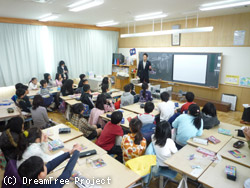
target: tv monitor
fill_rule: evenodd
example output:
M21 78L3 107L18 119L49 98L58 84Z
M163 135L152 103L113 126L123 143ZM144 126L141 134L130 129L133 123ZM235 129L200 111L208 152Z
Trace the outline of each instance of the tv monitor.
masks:
M115 59L117 61L118 58L119 60L119 64L123 64L124 62L124 55L121 54L123 53L113 53L112 65L113 64L115 64Z

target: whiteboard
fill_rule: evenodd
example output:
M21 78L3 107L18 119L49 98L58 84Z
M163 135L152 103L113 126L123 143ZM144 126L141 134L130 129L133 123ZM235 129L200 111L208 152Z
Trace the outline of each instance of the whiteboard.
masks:
M206 55L174 55L173 74L173 81L179 81L193 83L205 84L206 82L207 61L208 56Z

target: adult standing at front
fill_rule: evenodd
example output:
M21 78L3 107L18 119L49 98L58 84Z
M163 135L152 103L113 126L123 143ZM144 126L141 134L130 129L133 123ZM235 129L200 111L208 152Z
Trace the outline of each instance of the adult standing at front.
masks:
M57 73L62 75L62 78L65 80L69 79L68 78L68 70L67 66L66 66L64 61L60 61L59 64L59 66L57 68Z
M148 59L148 55L149 54L145 53L143 55L143 61L142 59L139 63L137 74L137 78L138 77L140 78L140 82L142 83L147 82L145 83L149 83L149 71L151 71L151 62L146 59Z

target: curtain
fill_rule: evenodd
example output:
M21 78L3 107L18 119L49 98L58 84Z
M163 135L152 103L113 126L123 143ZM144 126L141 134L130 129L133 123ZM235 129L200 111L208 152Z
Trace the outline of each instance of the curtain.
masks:
M26 83L33 77L37 77L39 81L43 78L43 74L46 72L51 73L53 80L57 71L57 67L60 60L64 60L69 70L69 78L77 78L82 73L87 73L88 71L92 71L97 75L101 75L110 74L112 70L112 54L118 51L118 43L119 33L114 31L91 30L70 28L54 27L27 25L0 23L0 86L13 85L19 82Z

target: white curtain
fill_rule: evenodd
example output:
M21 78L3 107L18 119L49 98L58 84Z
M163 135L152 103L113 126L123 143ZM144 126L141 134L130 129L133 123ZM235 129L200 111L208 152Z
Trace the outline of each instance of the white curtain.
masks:
M39 80L43 78L43 74L47 72L51 74L53 79L57 71L57 67L60 60L64 60L69 70L69 78L77 78L82 73L87 73L88 71L92 71L97 75L110 74L112 70L112 54L118 51L118 41L119 33L114 31L91 30L70 28L54 27L28 25L10 24L0 23L0 86L13 85L19 82L26 83L34 76L38 78Z

